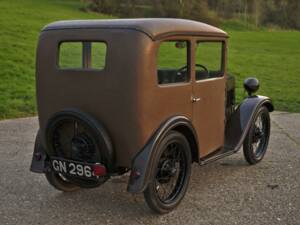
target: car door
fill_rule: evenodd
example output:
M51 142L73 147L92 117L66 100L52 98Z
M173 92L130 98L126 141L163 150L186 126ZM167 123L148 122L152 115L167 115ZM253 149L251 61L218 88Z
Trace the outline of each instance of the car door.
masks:
M224 142L225 116L225 86L226 82L225 75L225 65L224 61L225 57L225 42L216 40L196 40L193 45L194 67L192 71L194 75L193 84L192 103L193 101L193 123L197 131L200 148L200 157L203 157L219 149L223 146Z

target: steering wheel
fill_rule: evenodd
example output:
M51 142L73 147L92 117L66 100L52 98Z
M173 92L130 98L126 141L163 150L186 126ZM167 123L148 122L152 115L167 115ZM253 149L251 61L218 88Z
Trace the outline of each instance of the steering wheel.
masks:
M195 64L196 67L200 67L204 69L204 70L207 74L207 77L209 77L209 70L207 69L208 68L201 64Z
M184 66L179 69L178 70L177 75L180 75L178 76L183 75L181 74L187 70L187 66L188 65ZM200 64L195 64L196 67L200 67L204 69L204 70L207 74L207 77L209 77L209 71L204 65Z
M179 76L181 76L184 71L185 73L187 69L187 65L184 66L178 69L177 74Z

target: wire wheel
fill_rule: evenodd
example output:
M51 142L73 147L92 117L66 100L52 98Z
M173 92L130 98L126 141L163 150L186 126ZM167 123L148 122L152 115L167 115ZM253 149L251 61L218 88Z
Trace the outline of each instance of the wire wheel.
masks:
M156 186L157 194L161 202L168 203L172 201L178 194L181 190L185 178L187 166L186 165L187 161L183 151L183 147L179 144L175 142L168 144L159 161L159 165L156 172L155 182Z
M257 113L255 117L254 122L251 127L245 139L244 146L243 145L244 151L244 155L246 159L250 164L254 164L262 160L266 152L269 140L270 132L270 119L269 112L267 108L263 106L260 109Z
M61 119L58 123L54 125L53 130L50 141L52 145L55 155L59 157L72 159L78 161L88 162L92 163L101 161L101 157L99 151L97 151L97 143L93 136L91 129L86 126L83 122L73 118L64 118L66 119Z
M184 136L180 133L172 131L165 138L158 147L156 156L154 160L154 165L150 182L144 193L146 201L151 209L158 213L167 213L177 206L184 196L187 189L189 179L191 171L191 152L189 144Z
M93 120L87 115L74 111L64 111L56 114L49 122L46 131L46 138L48 155L76 161L88 163L100 163L107 166L111 166L112 155L109 154L111 149L110 140L102 127L97 122ZM106 181L109 177L105 176L101 177L97 180L58 174L54 175L48 174L48 177L59 180L61 184L73 183L81 187L90 188L98 186Z

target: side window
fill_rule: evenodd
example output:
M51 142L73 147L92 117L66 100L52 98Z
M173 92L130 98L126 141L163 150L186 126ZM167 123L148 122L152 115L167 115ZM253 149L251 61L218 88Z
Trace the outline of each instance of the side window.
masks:
M62 42L59 47L59 56L58 65L60 69L95 69L100 70L104 69L105 65L106 51L106 44L103 42Z
M223 43L221 42L198 42L197 44L196 55L196 63L195 67L196 75L196 80L200 80L212 78L221 77L223 74L222 63L223 57Z
M174 83L189 82L190 78L189 78L188 55L188 51L189 45L188 41L163 41L160 45L157 57L157 68L158 84L169 84Z

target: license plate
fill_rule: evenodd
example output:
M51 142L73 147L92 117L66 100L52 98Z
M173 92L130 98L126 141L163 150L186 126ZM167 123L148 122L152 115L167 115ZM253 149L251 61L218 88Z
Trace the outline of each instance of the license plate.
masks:
M96 179L99 177L94 175L94 167L96 164L85 163L81 162L63 159L55 157L52 157L50 161L51 163L51 167L54 172L63 174L73 176L90 179Z

